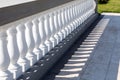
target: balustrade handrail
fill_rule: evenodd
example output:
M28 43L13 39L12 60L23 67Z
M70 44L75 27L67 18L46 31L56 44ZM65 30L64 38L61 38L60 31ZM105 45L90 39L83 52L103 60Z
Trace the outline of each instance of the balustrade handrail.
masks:
M66 3L68 4L63 4L56 7L50 8L52 9L45 10L41 12L34 14L30 16L19 19L6 24L0 26L0 31L6 30L13 25L16 26L20 23L27 22L30 18L30 20L35 18L39 16L41 16L45 14L49 14L48 13L58 9L59 8L61 8L68 5L72 2L76 2L75 1L71 1L71 2Z
M36 14L49 9L60 5L64 4L68 2L72 1L74 0L34 0L36 1L21 4L7 7L1 8L0 9L0 26L14 21L18 20L22 18Z
M0 26L0 52L1 50L0 57L0 80L9 80L16 79L32 66L43 57L52 49L57 45L71 33L80 25L84 23L85 19L86 20L97 11L95 11L96 7L96 2L93 0L75 0L64 4L41 12L30 16L25 17L20 19Z

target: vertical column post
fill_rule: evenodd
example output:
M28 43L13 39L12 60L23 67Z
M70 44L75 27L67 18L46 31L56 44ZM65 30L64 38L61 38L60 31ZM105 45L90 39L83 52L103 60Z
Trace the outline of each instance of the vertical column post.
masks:
M40 50L41 49L43 53L43 57L48 51L48 48L45 43L46 39L46 35L45 31L44 27L45 29L44 24L44 17L42 15L39 19L39 28L41 40Z
M60 17L61 13L60 10L55 11L57 12L57 21L58 27L57 32L59 33L57 33L59 36L59 41L62 41L63 37L63 35L61 31L62 27L61 19L61 15Z
M19 58L19 54L20 56L17 43L16 33L17 35L17 30L14 28L9 28L7 32L8 34L8 51L10 58L10 64L8 69L9 69L12 74L13 72L13 78L16 79L22 74L22 67L19 66L17 62Z
M43 56L42 53L42 51L39 47L41 43L41 40L39 32L39 20L38 19L34 19L33 21L32 19L33 27L33 35L35 43L35 45L34 52L37 57L37 61Z
M53 45L54 48L57 44L57 41L55 37L54 38L55 31L54 18L54 13L51 13L49 14L50 18L50 25L51 35L50 39Z
M34 52L33 54L33 51L35 47L35 41L34 43L32 28L33 30L33 23L30 21L29 21L25 23L26 30L25 33L25 37L28 49L26 57L30 62L30 66L32 66L37 60L37 56L36 56Z
M97 14L98 4L98 0L94 0L96 5L95 6L95 11Z
M0 80L13 80L13 78L12 74L8 71L8 67L10 62L10 58L8 54L7 43L7 36L6 32L0 32Z
M30 66L28 59L26 57L27 52L28 48L26 43L25 34L25 25L23 24L21 24L17 26L17 33L18 31L17 35L17 39L18 49L20 53L20 56L18 62L19 65L22 66L22 72L25 72Z
M49 40L51 36L50 24L49 19L50 18L49 14L46 14L44 17L45 21L44 19L44 24L46 35L46 39L45 44L47 45L48 49L49 52L52 48L52 42Z
M59 27L58 16L58 12L56 11L54 11L54 17L55 29L55 35L54 36L57 40L57 45L60 41L60 36L58 34L58 30L60 26Z

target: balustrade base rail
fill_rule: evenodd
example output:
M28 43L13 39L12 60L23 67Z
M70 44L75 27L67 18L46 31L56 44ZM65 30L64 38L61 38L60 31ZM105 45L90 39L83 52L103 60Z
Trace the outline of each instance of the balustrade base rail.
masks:
M97 19L99 15L98 13L94 13L94 14L90 16L87 20L78 27L63 40L49 52L41 59L34 65L21 76L16 80L40 80L50 69L61 57L74 43L78 38L88 27L92 25L93 22Z

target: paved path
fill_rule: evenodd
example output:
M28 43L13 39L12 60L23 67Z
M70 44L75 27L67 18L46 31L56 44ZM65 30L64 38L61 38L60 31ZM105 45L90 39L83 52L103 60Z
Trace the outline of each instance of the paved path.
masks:
M103 13L104 16L91 31L84 37L79 37L83 39L84 40L78 40L78 41L75 45L77 46L73 46L74 48L67 53L66 54L63 59L60 60L58 64L57 63L55 67L52 68L54 69L50 71L44 80L120 80L120 14L107 13ZM87 31L86 32L87 34Z
M98 42L98 43L93 53L92 53L93 55L91 59L91 61L90 59L88 65L83 74L84 75L82 75L80 80L120 80L120 14L104 13L102 14L105 15L101 21L100 21L96 27L101 27L105 26L105 30L104 30L102 35ZM97 32L96 30L95 32Z

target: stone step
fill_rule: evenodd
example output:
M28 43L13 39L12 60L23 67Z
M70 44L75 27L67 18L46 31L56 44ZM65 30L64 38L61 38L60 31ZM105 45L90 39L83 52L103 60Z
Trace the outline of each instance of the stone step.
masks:
M91 51L95 48L77 48L77 51Z
M98 42L82 42L82 45L89 45L96 44Z

